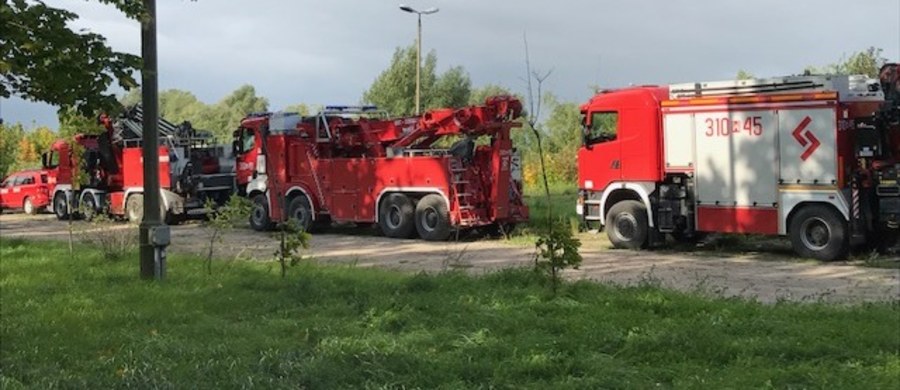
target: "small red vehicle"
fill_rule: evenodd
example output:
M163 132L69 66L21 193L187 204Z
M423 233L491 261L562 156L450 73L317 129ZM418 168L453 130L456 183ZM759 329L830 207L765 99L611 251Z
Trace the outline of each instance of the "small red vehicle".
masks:
M0 184L0 209L22 209L27 214L35 214L45 209L50 203L49 189L54 183L55 179L48 171L42 170L24 170L10 174Z

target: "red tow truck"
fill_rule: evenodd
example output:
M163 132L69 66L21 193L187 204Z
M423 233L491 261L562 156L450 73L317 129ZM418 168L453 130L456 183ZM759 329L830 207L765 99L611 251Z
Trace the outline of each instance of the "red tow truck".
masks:
M581 107L584 123L583 147L578 152L578 181L580 192L577 210L586 222L603 224L612 243L618 248L642 249L669 234L678 239L691 239L708 232L787 235L798 255L824 260L842 259L854 247L884 245L897 240L900 216L900 66L890 63L882 68L880 80L857 76L801 76L634 87L600 92Z
M307 231L332 222L376 223L386 236L398 238L420 237L427 240L445 240L455 230L474 228L508 231L517 223L527 220L529 208L523 203L520 161L510 141L510 130L520 126L521 103L511 96L487 98L486 104L456 109L438 109L413 117L387 118L372 107L328 107L317 115L306 117L282 113L252 115L244 119L235 134L234 145L237 163L236 178L239 192L250 198L255 205L249 222L254 229L263 230L294 217Z

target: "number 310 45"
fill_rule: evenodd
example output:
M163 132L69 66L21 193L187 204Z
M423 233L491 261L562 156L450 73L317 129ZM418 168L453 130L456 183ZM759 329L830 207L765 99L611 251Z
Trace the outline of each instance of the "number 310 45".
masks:
M762 118L759 116L748 117L743 120L724 117L725 118L707 118L705 121L706 128L705 135L708 137L721 136L726 137L744 132L749 136L759 136L763 133Z

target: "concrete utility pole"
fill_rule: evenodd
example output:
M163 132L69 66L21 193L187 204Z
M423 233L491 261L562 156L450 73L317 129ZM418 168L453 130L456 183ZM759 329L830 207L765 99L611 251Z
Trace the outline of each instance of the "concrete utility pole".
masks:
M406 5L400 4L400 10L407 12L417 14L418 20L417 35L416 70L416 86L415 103L416 109L415 114L420 115L420 93L421 83L420 79L421 67L421 45L422 15L426 15L435 13L439 11L439 9L435 7L430 8L423 11L418 11Z
M143 279L165 280L166 247L169 243L169 229L162 222L159 175L158 104L157 44L155 0L143 0L145 13L141 19L142 31L142 58L143 62L142 73L143 129L143 171L144 179L143 218L139 228L140 250L140 274Z

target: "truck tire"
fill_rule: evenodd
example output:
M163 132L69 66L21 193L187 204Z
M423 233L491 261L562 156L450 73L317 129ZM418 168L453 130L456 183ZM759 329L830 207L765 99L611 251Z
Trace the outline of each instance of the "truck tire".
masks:
M269 211L268 202L265 194L257 194L252 199L253 206L250 214L249 221L251 228L257 231L268 231L274 226L269 215Z
M300 227L306 232L310 232L313 224L312 211L309 201L305 196L301 195L295 197L290 201L288 209L289 211L288 218L296 220Z
M129 222L136 224L140 223L144 215L143 194L138 193L128 196L126 203L125 211L126 217Z
M36 210L30 197L26 197L23 202L23 211L28 215L32 215L36 214Z
M60 191L55 194L53 200L53 206L54 212L58 220L66 220L69 214L67 197L64 192Z
M99 209L96 199L91 192L87 192L84 196L81 203L82 205L82 215L84 220L89 222L93 220L97 213Z
M804 207L797 212L790 221L789 232L790 238L794 251L801 257L813 258L822 261L833 261L846 257L849 246L846 223L841 215L831 207L822 205L810 205Z
M416 206L415 213L415 223L416 229L420 237L429 241L442 241L447 239L451 233L451 226L449 214L445 201L440 195L434 194L429 194L419 200Z
M415 233L415 207L411 199L405 195L395 193L388 196L382 202L379 208L379 225L385 236L395 238L412 238Z
M633 200L624 200L613 205L606 217L606 228L609 239L615 248L622 249L630 249L635 250L647 247L649 232L649 227L646 208L643 203Z

